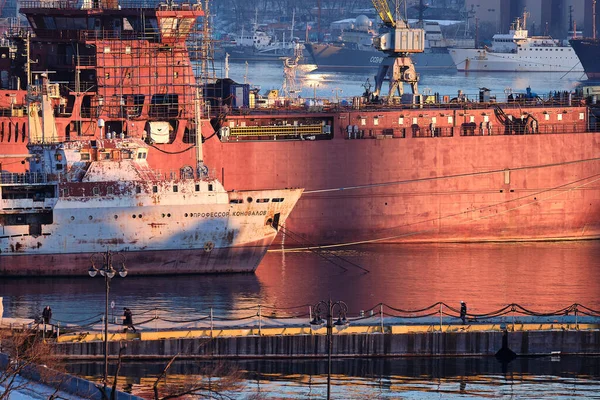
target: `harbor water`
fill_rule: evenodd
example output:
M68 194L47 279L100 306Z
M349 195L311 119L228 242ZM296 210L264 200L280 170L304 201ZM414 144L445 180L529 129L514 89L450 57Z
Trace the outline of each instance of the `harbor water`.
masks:
M119 316L123 307L132 308L134 319L155 309L174 318L191 318L207 314L209 309L221 316L240 317L248 314L248 308L258 305L284 313L289 309L307 308L319 301L329 299L346 301L351 316L380 303L403 309L414 309L426 307L437 301L458 305L461 300L466 301L471 313L485 313L515 302L533 311L552 312L575 302L599 310L600 241L569 242L411 245L373 245L314 251L287 252L274 249L269 252L255 274L139 277L113 278L110 295L112 318ZM592 356L522 359L504 366L493 359L466 358L454 359L337 360L332 365L333 398L429 398L490 397L535 398L592 398L600 393L600 376L598 359ZM0 283L0 292L4 298L5 316L36 317L47 303L52 307L54 322L64 324L88 321L102 314L104 306L104 284L101 278L89 278L86 265L81 265L81 276L66 278L37 278L3 279ZM249 398L257 394L270 398L324 398L326 382L326 360L298 361L232 362L242 374L244 390L234 398ZM121 370L121 388L140 394L159 375L165 363L126 363ZM101 379L102 363L71 364L68 370L91 379ZM189 361L178 363L173 372L174 378L200 374L208 366ZM135 257L127 261L129 268L135 268Z
M547 96L550 92L561 91L571 91L580 85L595 84L588 82L584 73L523 73L459 72L454 69L420 73L419 90L420 94L431 94L438 93L442 96L456 97L459 89L471 99L478 99L479 88L487 88L500 100L504 100L508 93L524 93L528 87L539 96ZM305 99L324 98L336 101L349 100L364 93L366 80L374 91L376 69L352 72L320 72L314 65L300 64L296 70L295 89L299 91L299 96ZM272 89L281 90L284 82L283 64L275 62L264 63L256 62L243 63L237 62L229 64L229 77L239 83L247 83L254 87L259 87L262 94ZM216 76L224 76L225 70L223 63L215 63ZM382 95L387 92L387 82L383 82ZM406 86L404 91L410 94L410 87Z

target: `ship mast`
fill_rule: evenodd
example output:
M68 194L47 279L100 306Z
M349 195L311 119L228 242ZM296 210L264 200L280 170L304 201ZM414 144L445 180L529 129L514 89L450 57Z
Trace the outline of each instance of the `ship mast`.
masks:
M196 87L196 93L194 103L195 107L196 135L195 141L196 157L196 167L197 177L200 178L205 177L207 173L203 160L202 128L201 126L202 120L201 98L200 91L200 87Z
M592 3L592 27L593 33L592 31L592 36L595 41L596 37L596 0L593 0Z

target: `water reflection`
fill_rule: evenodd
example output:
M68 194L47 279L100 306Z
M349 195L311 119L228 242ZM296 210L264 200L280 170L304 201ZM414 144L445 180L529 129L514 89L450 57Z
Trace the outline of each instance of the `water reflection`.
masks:
M420 309L439 301L458 306L461 299L467 301L471 313L487 313L514 302L536 311L554 311L577 302L594 309L600 309L600 284L597 278L600 274L600 241L577 242L417 245L374 245L334 249L318 254L311 252L269 252L255 274L137 277L113 280L109 299L115 302L115 313L126 305L136 313L159 308L169 315L187 317L195 313L206 313L211 306L216 312L232 316L248 314L243 308L260 305L282 309L309 305L330 298L347 302L350 315L356 315L361 310L368 310L380 303L403 309ZM87 277L83 267L81 278L42 278L4 279L0 280L0 295L4 297L4 316L25 317L37 316L46 304L51 305L55 320L69 322L101 314L104 306L104 288L102 282Z
M519 358L510 363L507 372L502 372L502 365L492 357L480 358L414 358L334 360L332 367L332 398L427 398L436 397L453 398L467 395L472 397L555 398L600 398L600 364L597 357ZM285 361L238 361L234 363L241 372L244 385L243 393L235 393L234 398L249 398L258 395L268 398L288 398L323 397L326 391L326 362L305 360ZM130 388L134 394L144 393L146 387L151 387L165 364L125 363L122 368L121 388ZM167 381L180 379L184 376L198 378L211 369L211 363L203 362L182 361L173 363ZM100 377L101 365L78 363L68 366L71 372L89 377Z

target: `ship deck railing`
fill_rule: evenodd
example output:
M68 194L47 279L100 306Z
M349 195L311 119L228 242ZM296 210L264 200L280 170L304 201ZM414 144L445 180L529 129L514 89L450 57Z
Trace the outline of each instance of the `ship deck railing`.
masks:
M373 129L375 128L359 129L357 131L349 132L342 128L341 135L347 139L392 139L415 138L439 138L459 136L467 137L472 136L539 135L548 134L567 134L593 132L599 132L600 125L593 124L588 127L582 124L553 124L538 126L536 130L527 130L516 127L509 127L499 124L489 127L482 127L472 124L463 124L451 127L432 127L428 125L414 125L403 127L385 128Z
M246 107L236 108L213 106L213 113L234 116L238 116L258 114L265 115L274 115L290 113L332 113L342 111L376 111L422 109L437 110L487 109L496 106L505 109L539 108L548 107L562 107L585 106L585 101L582 97L574 96L549 96L532 99L522 99L510 101L497 101L480 102L467 96L462 100L443 102L421 103L414 104L410 103L405 104L399 103L386 104L382 103L364 103L356 104L340 102L329 102L323 99L323 106L310 106L302 104L276 105L264 107L250 108Z
M138 10L144 8L162 10L193 10L200 6L190 0L182 1L136 0L91 0L87 1L81 0L56 0L52 1L44 0L26 0L20 1L19 5L21 9L49 8L53 9L74 10L93 10L97 9L106 10L122 10L133 9Z

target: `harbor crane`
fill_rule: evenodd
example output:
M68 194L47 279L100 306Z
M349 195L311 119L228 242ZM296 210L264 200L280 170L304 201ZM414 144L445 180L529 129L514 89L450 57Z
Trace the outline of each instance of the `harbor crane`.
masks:
M376 49L386 54L375 77L375 89L373 93L376 97L380 95L382 85L386 77L389 81L389 93L387 97L387 102L391 102L397 92L400 97L404 94L404 83L411 84L412 94L418 94L418 75L409 54L424 52L425 42L425 33L423 29L417 28L410 28L406 20L394 18L391 11L387 0L371 0L383 23L378 36L374 39L373 44Z

